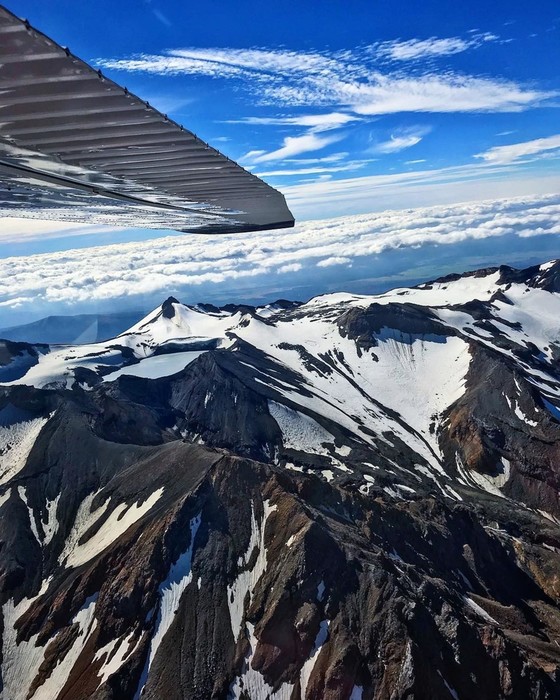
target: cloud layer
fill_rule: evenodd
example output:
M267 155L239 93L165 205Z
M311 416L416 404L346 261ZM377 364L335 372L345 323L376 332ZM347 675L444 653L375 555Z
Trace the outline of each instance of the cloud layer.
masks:
M541 197L529 197L354 216L299 224L294 230L210 237L191 235L173 236L142 242L0 260L0 311L38 309L50 312L113 300L117 309L126 300L153 298L154 305L173 290L233 283L237 280L253 278L261 289L264 281L281 295L283 277L306 276L313 270L334 269L393 250L410 250L428 245L451 245L466 241L513 235L523 238L539 235L560 235L560 195Z

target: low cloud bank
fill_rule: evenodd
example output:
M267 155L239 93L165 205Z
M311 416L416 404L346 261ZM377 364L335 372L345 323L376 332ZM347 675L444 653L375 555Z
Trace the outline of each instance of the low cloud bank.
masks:
M243 235L215 236L179 235L139 242L4 259L0 261L0 325L8 325L2 320L18 311L53 313L75 313L77 309L94 304L105 305L113 300L115 309L131 305L141 299L153 299L156 304L173 290L212 288L225 290L241 281L280 296L283 290L294 286L294 280L317 274L332 274L331 286L342 268L397 250L418 255L418 261L422 260L425 246L451 246L465 242L508 236L524 239L535 236L560 234L560 194L497 200L354 216L300 223L295 229Z

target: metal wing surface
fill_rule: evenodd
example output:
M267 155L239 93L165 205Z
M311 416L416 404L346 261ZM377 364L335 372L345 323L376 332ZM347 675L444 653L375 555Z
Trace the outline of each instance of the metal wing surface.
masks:
M0 5L0 215L129 226L152 227L213 234L249 231L293 226L294 220L282 194L175 122L110 79Z

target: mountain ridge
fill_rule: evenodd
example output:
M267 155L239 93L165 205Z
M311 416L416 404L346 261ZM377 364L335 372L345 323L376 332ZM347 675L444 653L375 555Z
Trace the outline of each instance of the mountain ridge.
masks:
M183 305L172 297L120 335L102 343L61 347L3 343L0 358L0 596L3 624L2 699L206 698L343 700L555 698L560 690L560 469L560 292L560 261L521 270L503 266L370 296L341 293L263 307Z

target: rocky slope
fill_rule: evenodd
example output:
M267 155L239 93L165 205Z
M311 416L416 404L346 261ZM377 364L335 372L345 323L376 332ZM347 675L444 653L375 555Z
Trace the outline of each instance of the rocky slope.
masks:
M303 304L282 302L266 307L187 307L171 298L124 334L102 343L69 347L0 342L0 514L1 692L3 700L215 699L288 700L440 700L551 699L560 697L560 364L560 262L527 269L487 269L377 296L327 295Z

